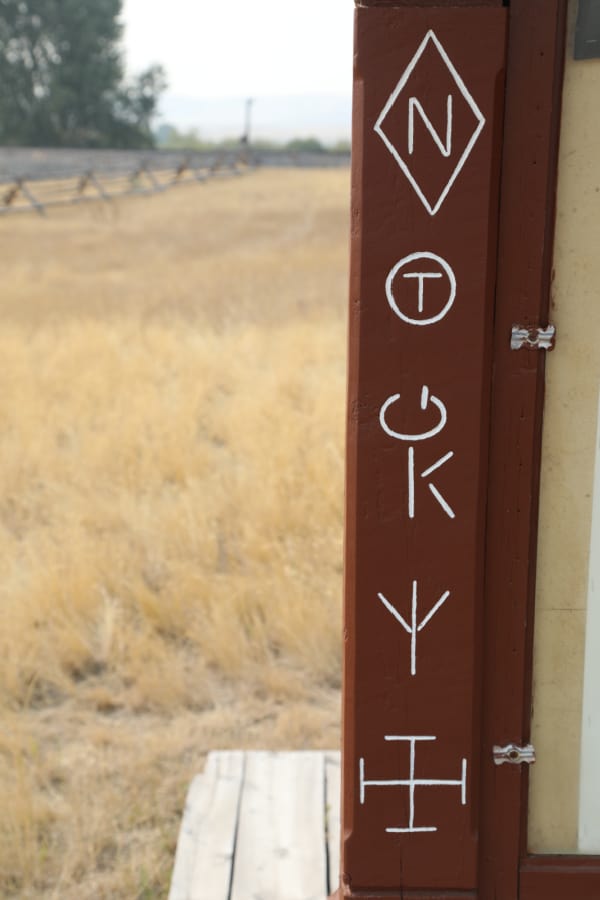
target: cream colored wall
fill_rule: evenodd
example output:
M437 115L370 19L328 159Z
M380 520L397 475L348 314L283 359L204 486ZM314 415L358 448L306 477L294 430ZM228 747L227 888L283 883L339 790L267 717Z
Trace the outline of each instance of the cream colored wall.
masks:
M542 469L534 671L533 741L539 758L531 773L529 845L534 852L577 852L577 837L583 676L590 534L600 374L600 60L573 61L573 21L576 4L572 2L564 93L559 173L555 268L551 322L557 326L557 348L548 357Z

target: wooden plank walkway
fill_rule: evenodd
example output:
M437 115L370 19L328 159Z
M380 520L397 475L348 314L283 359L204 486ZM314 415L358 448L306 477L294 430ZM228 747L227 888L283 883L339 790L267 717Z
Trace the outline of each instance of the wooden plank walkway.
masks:
M188 792L178 843L169 900L324 900L338 886L340 829L339 820L340 783L340 754L336 752L306 751L298 752L266 752L221 751L210 753L203 774L195 777Z

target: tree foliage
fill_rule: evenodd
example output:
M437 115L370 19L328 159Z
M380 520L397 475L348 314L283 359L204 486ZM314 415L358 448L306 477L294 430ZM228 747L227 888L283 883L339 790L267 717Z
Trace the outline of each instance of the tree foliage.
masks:
M123 0L0 0L0 143L16 145L90 147L138 147L151 145L153 141L151 125L160 95L166 86L165 74L161 66L151 67L129 83L125 81L123 58L120 45L122 26L119 20Z
M180 130L172 124L164 123L155 132L156 143L159 147L172 150L188 150L207 151L230 150L240 147L240 139L229 138L217 141L204 139L197 129ZM286 142L259 138L251 142L251 149L262 152L275 152L323 154L332 153L346 154L350 152L351 146L349 140L340 140L332 145L325 144L314 136L294 138Z

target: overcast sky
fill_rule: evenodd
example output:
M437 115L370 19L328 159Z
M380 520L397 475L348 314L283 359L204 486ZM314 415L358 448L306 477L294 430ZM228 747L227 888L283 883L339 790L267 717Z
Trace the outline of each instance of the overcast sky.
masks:
M168 73L171 93L179 97L204 98L300 94L350 94L351 84L353 0L202 0L124 0L125 43L129 67L132 71L140 70L152 62L162 62Z

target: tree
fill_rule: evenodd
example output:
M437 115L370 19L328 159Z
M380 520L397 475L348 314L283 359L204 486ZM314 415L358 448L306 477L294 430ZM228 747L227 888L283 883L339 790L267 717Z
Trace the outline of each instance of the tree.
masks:
M159 66L152 66L130 83L125 82L123 57L120 45L122 26L119 20L123 0L0 0L0 143L16 145L94 147L133 147L150 146L153 142L151 124L160 95L167 85L164 70Z
M327 152L325 147L316 137L307 137L305 138L296 138L290 141L285 145L285 149L290 152L318 153L318 154Z

